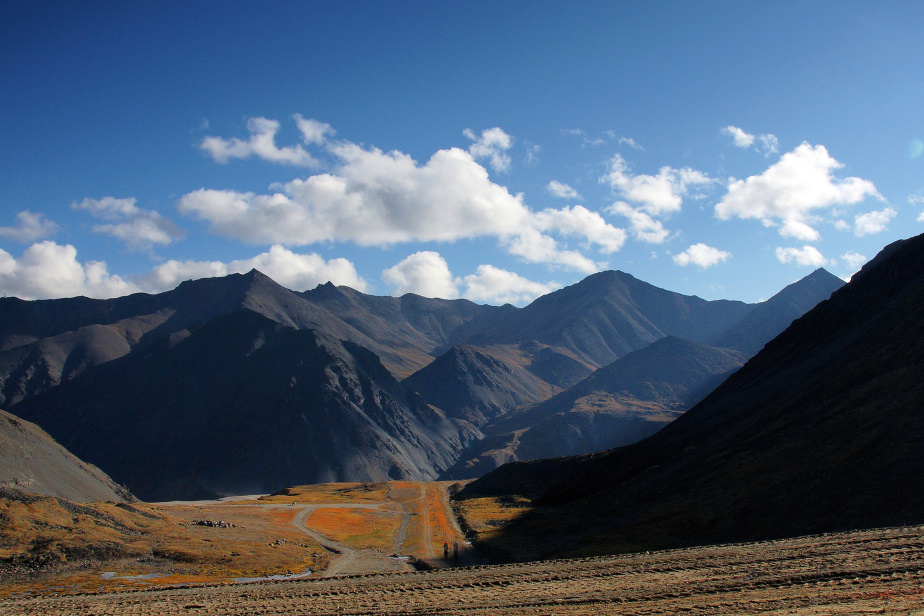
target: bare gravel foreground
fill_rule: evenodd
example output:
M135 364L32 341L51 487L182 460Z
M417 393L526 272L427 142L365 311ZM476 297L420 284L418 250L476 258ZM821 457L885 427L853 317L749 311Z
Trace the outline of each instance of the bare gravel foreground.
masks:
M503 614L558 615L613 614L744 614L765 613L810 615L886 613L924 616L924 526L837 534L760 543L720 546L621 556L441 570L236 585L179 588L94 595L48 596L0 601L0 614L30 615L83 614L91 615L254 614Z

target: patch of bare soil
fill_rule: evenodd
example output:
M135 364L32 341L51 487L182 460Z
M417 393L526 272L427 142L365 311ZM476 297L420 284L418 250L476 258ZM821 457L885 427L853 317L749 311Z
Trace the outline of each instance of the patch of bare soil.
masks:
M924 614L924 526L834 534L758 543L717 546L608 557L373 575L258 583L240 586L208 586L89 595L23 597L0 600L0 614L32 615L81 614L111 615L236 614L420 614L553 614L557 615L640 614L798 614L802 615L886 613L891 614Z

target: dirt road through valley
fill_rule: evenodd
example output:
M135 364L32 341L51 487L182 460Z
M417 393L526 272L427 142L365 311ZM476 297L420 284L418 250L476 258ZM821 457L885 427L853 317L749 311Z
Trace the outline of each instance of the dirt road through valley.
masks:
M424 552L424 557L429 560L437 559L437 552L434 547L432 536L432 523L430 517L430 513L427 501L426 484L422 482L419 483L420 495L420 499L422 507L421 523L422 525L422 540Z
M322 508L337 509L365 509L380 510L385 503L377 504L354 504L346 506L340 502L330 504L315 504L302 506L301 511L293 518L292 523L295 527L314 539L326 549L337 554L331 563L322 573L322 577L327 578L350 574L363 574L404 571L413 569L408 563L373 550L365 549L355 549L334 541L321 533L311 528L308 522L309 516L317 510Z

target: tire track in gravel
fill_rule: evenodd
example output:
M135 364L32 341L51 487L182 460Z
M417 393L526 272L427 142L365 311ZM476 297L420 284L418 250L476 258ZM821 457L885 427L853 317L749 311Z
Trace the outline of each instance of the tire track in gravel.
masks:
M325 570L321 576L327 578L337 576L355 560L356 556L356 551L348 547L330 540L329 538L309 528L306 524L307 518L319 507L315 505L305 506L292 520L292 524L301 531L315 540L323 547L328 550L337 554L337 556Z
M420 499L422 507L422 514L421 518L422 526L422 539L425 558L431 560L437 558L437 553L434 547L432 539L432 528L429 509L427 501L426 485L423 481L418 483L421 494Z

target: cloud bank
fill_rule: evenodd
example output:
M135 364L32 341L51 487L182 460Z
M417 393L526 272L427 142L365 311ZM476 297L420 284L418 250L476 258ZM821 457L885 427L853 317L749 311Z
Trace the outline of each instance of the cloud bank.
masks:
M178 211L207 222L214 233L254 244L276 243L293 246L325 242L353 242L362 246L384 246L415 241L444 242L481 237L496 237L502 248L528 262L543 263L589 273L599 270L601 265L573 250L562 247L553 235L576 238L608 254L620 249L626 232L607 223L600 215L580 206L536 213L524 204L522 195L511 195L505 187L492 182L473 154L496 161L494 155L505 151L506 138L500 128L484 131L469 151L453 148L437 151L422 166L405 153L363 147L346 141L327 143L327 151L338 161L334 171L285 182L272 194L243 193L230 190L201 189L182 196L177 205Z
M475 273L462 277L454 277L446 261L438 252L422 251L410 255L394 266L383 271L383 278L390 287L392 295L399 296L409 293L446 299L466 298L472 301L498 304L509 303L516 304L527 303L560 287L557 283L541 283L532 281L515 273L488 264L478 265Z
M237 260L226 263L219 261L181 261L171 260L156 267L142 279L141 283L145 290L156 292L172 289L185 280L229 275L235 273L245 273L256 268L284 287L297 291L307 290L330 281L336 285L345 285L364 292L370 290L370 286L357 272L354 265L346 259L337 258L326 261L317 254L297 254L280 245L274 245L267 251L249 259Z
M71 245L60 245L52 241L48 240L29 246L18 259L0 248L0 293L25 299L49 299L82 296L98 298L109 298L125 295L139 290L137 286L117 276L109 274L105 262L93 261L83 264L78 261L76 248Z

